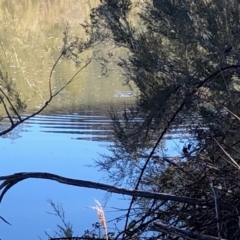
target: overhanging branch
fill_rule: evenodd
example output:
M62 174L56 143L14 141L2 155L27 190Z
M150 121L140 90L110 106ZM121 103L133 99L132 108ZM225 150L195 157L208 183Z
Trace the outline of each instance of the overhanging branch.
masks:
M58 183L69 185L80 187L88 188L92 188L102 190L113 193L146 198L171 201L176 201L193 205L212 206L214 205L213 201L199 199L181 196L174 195L165 193L158 193L127 189L106 184L89 181L69 178L64 177L50 173L44 172L23 172L14 174L0 177L0 181L3 181L0 187L0 191L2 191L0 197L0 203L8 190L21 181L31 178L36 179L45 179L60 182Z

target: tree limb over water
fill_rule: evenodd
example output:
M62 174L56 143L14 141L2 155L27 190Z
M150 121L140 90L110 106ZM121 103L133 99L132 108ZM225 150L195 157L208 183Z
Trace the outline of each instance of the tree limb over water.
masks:
M167 225L192 232L196 231L205 235L233 240L240 239L240 211L239 207L240 199L239 171L240 159L240 121L240 90L239 17L239 3L235 0L226 2L217 0L193 2L189 0L179 1L164 0L136 1L124 0L114 1L102 0L100 6L92 10L90 23L85 28L99 39L104 39L118 50L124 48L129 56L118 57L114 64L122 69L127 83L131 89L132 82L137 86L139 93L136 100L136 105L120 114L116 111L111 111L112 124L114 132L115 142L110 155L106 155L95 163L104 172L114 186L124 183L126 188L138 191L139 189L157 193L162 192L209 201L205 206L194 205L177 201L149 199L133 196L126 215L125 226L118 236L128 240L133 238L126 233L127 226L133 218L136 222L132 228L135 235L140 236L145 232L148 223L157 219ZM182 129L186 130L181 134L177 134L181 140L178 151L174 157L164 143L164 136L172 134L172 129ZM160 232L157 239L188 239L186 234L182 236L169 228ZM114 51L110 51L105 61L108 68L112 67ZM187 139L181 139L184 133ZM234 208L228 208L230 203Z
M135 7L135 2L128 0L111 1L102 0L100 6L91 11L91 23L84 25L92 46L105 39L109 47L109 54L106 54L107 47L102 48L106 57L99 57L105 73L114 61L112 46L126 49L128 53L115 64L122 69L128 86L132 80L140 92L136 100L136 106L121 113L111 112L115 139L112 154L96 162L100 169L107 172L111 185L66 178L49 173L19 173L1 177L1 198L17 183L28 178L39 178L57 181L63 184L99 189L120 194L125 194L133 197L125 218L125 226L116 238L122 234L124 240L141 237L142 233L149 232L149 224L159 223L157 239L203 239L223 238L231 240L240 239L240 186L239 182L240 148L240 83L239 24L240 14L238 1L221 1L217 0L205 1L175 1L165 0L159 5L159 1L144 1L143 8ZM166 153L163 141L164 135L172 133L170 129L178 129L184 127L189 138L179 145L182 150L178 151L176 156ZM74 40L72 44L81 50L84 45ZM69 51L69 57L75 61L76 51ZM138 11L139 23L132 18L131 11L135 19ZM55 95L51 93L51 81L49 81L50 97ZM124 183L124 188L114 187ZM7 98L2 101L4 107L7 102ZM8 108L5 115L9 115ZM189 121L184 121L187 116ZM127 226L131 223L131 229Z
M37 179L45 179L59 182L59 183L73 186L103 190L108 192L138 197L148 198L152 199L161 200L177 201L179 202L186 203L194 205L204 205L208 206L213 204L207 200L197 199L188 197L172 195L173 194L160 193L148 192L139 190L135 190L127 189L106 184L89 181L69 178L64 177L50 173L44 172L21 172L23 173L18 173L10 175L0 177L0 181L3 181L0 186L0 190L2 190L0 197L0 203L7 192L9 190L16 184L22 181L30 178Z
M206 199L206 200L188 197L183 196L179 196L171 194L163 193L148 192L144 191L127 189L114 186L106 184L83 180L77 179L68 178L50 173L44 172L22 172L0 177L0 181L3 181L0 186L0 191L2 191L0 195L0 202L1 202L6 193L15 185L20 182L24 180L31 179L42 179L54 181L64 184L78 187L91 188L105 191L111 193L121 194L130 196L135 197L145 198L157 200L161 200L170 201L202 207L213 207L215 203L211 200ZM198 239L208 240L212 240L219 239L214 237L177 228L162 223L158 222L153 222L149 229L149 230L165 232L172 232L178 236L185 237L185 239L191 239L194 237ZM234 206L219 203L219 206L224 207L227 209L233 209ZM1 217L0 218L7 224L12 225L7 221Z
M18 94L14 88L15 86L12 87L12 82L8 79L8 75L4 76L0 70L0 76L1 80L7 84L6 86L8 94L4 92L4 88L0 88L0 105L2 102L6 115L6 117L2 117L1 120L5 118L7 118L10 123L10 126L4 130L0 131L0 136L2 136L10 132L18 126L33 117L41 113L59 93L60 93L71 83L72 83L78 74L89 65L92 59L90 58L85 61L85 62L80 68L60 89L55 92L52 91L52 74L58 63L59 63L60 59L64 57L69 49L73 48L72 44L65 49L63 50L54 64L50 72L49 79L49 97L45 103L40 109L33 113L25 117L21 117L20 115L20 111L14 105L13 101L15 100L20 107L18 108L26 108L22 106L25 104L21 101ZM11 98L7 95L10 94L14 94L14 99L9 99Z

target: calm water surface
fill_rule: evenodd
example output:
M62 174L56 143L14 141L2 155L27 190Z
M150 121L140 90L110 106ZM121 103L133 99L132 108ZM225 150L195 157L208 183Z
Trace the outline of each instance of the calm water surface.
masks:
M107 153L107 148L111 142L109 120L103 112L97 109L89 110L89 105L94 106L133 100L133 94L123 83L122 74L114 64L109 65L110 71L108 77L102 77L100 63L93 60L88 67L78 74L74 82L53 100L44 115L37 116L19 127L8 135L0 139L0 175L6 175L24 171L39 171L50 172L72 178L76 178L103 182L103 175L94 168L89 168L85 165L93 163L93 159L97 159L100 153ZM63 44L63 31L69 26L69 34L73 37L85 38L85 30L79 25L89 18L90 9L98 5L100 1L96 0L68 0L64 1L52 0L24 0L12 1L0 0L0 33L1 37L0 46L0 66L3 73L7 73L14 82L21 98L27 105L27 112L35 111L45 103L49 96L49 75L53 65L60 54ZM59 219L45 212L53 212L46 199L62 203L66 214L66 219L72 222L76 235L80 235L84 229L90 229L92 223L98 221L96 212L88 207L95 205L94 198L103 203L104 195L102 191L83 189L61 185L57 183L43 180L27 180L15 186L6 196L0 206L0 215L7 219L13 226L9 226L0 221L0 240L30 240L42 238L47 239L44 231L53 236ZM52 89L53 93L62 87L78 70L71 60L62 59L56 67L52 77ZM112 197L108 206L121 206L122 202ZM85 59L92 56L92 51L87 51L79 57ZM106 209L107 218L111 219L117 214L112 214ZM0 116L5 115L3 107L0 103ZM85 111L78 111L84 106Z
M83 111L85 112L69 115L60 114L52 115L40 115L32 119L14 131L8 137L0 139L1 158L0 163L0 175L5 175L17 172L32 171L38 171L49 172L73 178L104 182L102 173L98 172L96 168L90 168L85 165L93 164L93 160L99 157L98 153L107 153L107 148L111 142L110 120L103 113L96 111ZM105 195L103 191L84 189L63 185L45 180L27 180L18 184L9 191L0 206L0 215L7 219L13 225L10 226L0 221L0 236L1 240L16 239L23 239L27 240L38 239L38 235L43 239L48 239L44 232L45 231L52 236L57 229L55 224L60 223L58 218L46 212L53 212L46 199L51 199L56 203L62 203L66 214L66 219L72 222L76 235L80 234L86 229L90 229L92 223L98 221L96 212L88 207L95 205L94 199L97 199L104 204ZM107 211L111 210L110 206L118 207L123 205L122 201L118 201L119 196L111 198L106 209L107 218L112 219L115 215Z
M107 147L111 144L110 121L103 111L96 108L92 110L89 106L103 105L129 103L133 102L137 92L133 85L133 92L123 85L124 80L121 71L114 63L122 53L121 52L109 63L109 74L107 78L102 75L100 62L94 61L76 77L75 81L53 100L44 115L40 115L25 123L3 138L0 138L0 176L17 172L34 171L50 172L68 177L104 182L104 176L94 168L85 167L99 157L99 153L108 153ZM67 22L70 27L69 32L70 36L75 37L85 38L85 30L79 25L89 18L90 9L97 6L100 1L96 0L67 0L63 1L55 0L20 0L16 1L0 0L0 37L0 63L1 71L12 78L21 97L27 106L26 111L35 111L45 103L49 96L49 75L53 65L58 57L62 48L63 32L66 28ZM52 236L57 229L55 224L60 223L58 218L46 212L53 212L46 199L62 203L66 214L66 219L73 223L76 236L82 234L84 229L91 229L91 224L98 221L96 212L88 207L95 205L94 198L104 203L105 195L103 191L75 188L44 180L26 180L16 185L7 194L0 205L0 215L12 224L12 227L0 221L0 240L24 240L47 239L45 231ZM52 89L53 93L62 87L78 70L71 60L62 59L56 67L52 77ZM122 196L112 196L105 210L108 221L122 213L111 213L112 207L126 207L126 201L119 200ZM79 56L83 59L93 56L90 50ZM0 103L0 116L5 113L3 107ZM86 110L79 112L79 107ZM105 46L101 46L104 52L106 50Z
M86 110L72 114L52 114L40 115L33 118L12 132L5 138L0 138L0 149L2 158L0 160L0 175L6 175L18 172L39 171L52 173L68 177L99 182L105 182L103 173L88 165L94 164L94 159L98 159L100 154L109 153L108 148L112 143L112 135L110 121L105 111L96 109L92 110ZM13 187L6 195L0 206L0 215L12 224L12 227L0 221L0 240L15 239L20 239L29 240L42 238L47 240L46 232L53 237L57 229L56 224L60 223L58 218L46 212L54 212L46 199L50 199L57 203L61 203L66 213L66 220L72 222L75 235L81 235L85 229L91 229L91 224L98 221L96 212L90 207L95 205L94 199L98 200L104 205L107 196L103 191L73 187L45 180L34 180L30 179L22 182ZM123 201L123 196L114 194L108 200L105 212L107 220L111 220L124 213L122 212L116 212L116 208L127 208L128 201ZM168 140L165 145L172 154L176 154L179 149L179 141Z

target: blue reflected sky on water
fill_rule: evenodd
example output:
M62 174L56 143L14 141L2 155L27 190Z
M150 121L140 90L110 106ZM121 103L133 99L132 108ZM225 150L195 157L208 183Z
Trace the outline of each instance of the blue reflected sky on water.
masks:
M104 182L102 173L95 168L85 166L93 163L93 159L99 158L99 153L103 154L108 152L108 147L111 143L110 130L110 120L103 114L85 113L83 114L61 115L41 115L32 119L15 130L6 138L0 138L0 149L1 153L0 166L0 175L6 175L18 172L49 172L67 177L100 182ZM72 222L75 235L81 235L85 229L91 229L91 224L98 221L97 212L89 207L96 205L93 199L98 199L103 205L106 194L102 191L93 189L79 188L60 184L56 182L38 179L28 179L14 186L5 196L0 206L0 215L12 224L12 227L0 221L0 240L7 240L22 239L26 240L39 239L38 236L42 239L48 239L44 231L53 236L57 229L56 224L62 224L58 218L47 213L53 211L46 199L50 199L57 203L62 204L66 214L66 220ZM123 196L113 194L107 204L105 211L107 220L111 220L120 215L124 214L124 212L114 212L114 208L126 208L128 201L123 200ZM179 149L179 140L171 140L166 143L169 152L170 150L174 156ZM112 225L108 225L109 231Z
M74 116L40 116L33 119L12 133L12 138L0 138L0 148L2 157L0 161L0 176L5 175L12 174L16 172L35 171L49 172L67 177L102 182L103 175L94 168L84 166L93 163L93 159L99 158L99 153L107 153L107 146L111 143L107 141L109 132L106 129L110 122L103 116ZM38 235L43 239L48 239L44 232L46 231L53 236L56 229L56 224L61 222L57 217L48 214L45 212L53 212L46 199L51 199L56 203L61 203L66 213L66 219L72 222L76 235L83 233L83 230L91 228L91 224L98 221L96 212L88 207L95 205L94 198L102 202L106 194L102 191L91 189L86 189L63 185L50 181L29 179L18 184L11 189L6 195L0 207L0 214L13 225L9 226L0 221L0 236L1 240L12 239L23 239L27 240L38 239ZM116 196L110 200L108 206L124 206L123 202L116 200L122 196ZM114 214L109 213L106 208L106 215L108 219L113 218ZM99 136L103 141L99 142Z

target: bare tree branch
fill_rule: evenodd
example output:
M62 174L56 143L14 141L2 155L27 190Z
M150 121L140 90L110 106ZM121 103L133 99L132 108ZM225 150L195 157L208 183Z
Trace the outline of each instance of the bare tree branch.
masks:
M55 93L51 96L54 97L57 95L65 88L72 82L79 73L80 72L90 64L91 60L92 59L88 59L84 65L84 66L79 69L72 77L68 82Z
M190 232L190 231L178 228L164 224L158 221L156 222L154 222L152 226L151 225L150 230L163 232L170 233L173 235L175 235L183 238L186 239L193 240L191 239L206 240L224 240L223 238L208 236L210 235L205 235L200 233L194 232Z
M1 93L2 93L7 100L15 114L16 114L19 120L21 121L21 118L16 109L13 105L11 101L7 95L8 94L4 94L6 93L0 88Z
M218 235L219 238L221 238L222 232L220 220L220 214L218 200L218 190L214 187L212 183L210 185L212 189L214 195L215 207L215 211L217 223Z
M219 74L230 69L236 69L240 68L240 65L232 65L228 66L220 68L216 71L210 75L202 81L200 81L196 87L192 89L190 93L189 92L187 97L186 95L185 97L180 105L177 109L173 114L171 118L167 123L166 127L165 127L157 141L151 151L140 173L135 189L138 189L139 186L143 175L146 168L148 164L155 152L155 151L162 140L164 136L169 129L171 125L174 121L178 115L182 110L190 98L202 87L207 83L210 81ZM132 206L134 202L134 198L133 197L130 203L126 218L125 227L126 229L128 222L128 220ZM176 90L177 91L178 87Z
M0 203L8 190L21 181L25 180L29 178L40 179L46 179L59 182L59 183L74 186L88 188L92 188L107 191L107 192L120 194L138 197L153 199L173 201L179 201L177 202L187 203L191 205L208 206L214 206L214 201L206 199L207 200L200 199L181 196L174 195L166 193L161 193L149 192L138 190L127 189L106 184L89 181L69 178L64 177L50 173L44 172L22 172L9 175L0 177L0 181L3 181L0 186L0 190L2 190L0 197ZM229 205L228 208L231 208L231 205Z
M214 138L214 140L220 148L224 153L230 160L229 162L228 160L228 162L239 170L240 170L240 166L239 165L229 154L230 153L227 153L217 140Z
M7 115L10 122L11 122L11 126L15 125L14 124L14 122L9 112L6 104L5 103L4 99L1 97L0 98L2 103L4 107L4 109Z
M49 104L55 96L59 94L62 90L72 82L79 73L81 71L89 65L91 61L91 59L88 59L88 60L73 76L70 80L59 89L56 93L52 94L51 81L53 71L60 59L64 54L66 52L62 52L53 66L50 73L49 82L49 90L50 94L49 98L45 103L39 110L32 114L24 118L21 118L18 113L17 115L18 117L18 121L14 122L8 110L6 105L4 103L2 99L2 101L4 105L4 107L9 119L11 122L11 126L7 129L1 132L0 131L0 136L2 136L10 132L19 125L31 118L37 115L43 111ZM10 104L11 106L11 103Z
M49 90L50 98L53 97L52 92L52 85L51 87L52 81L52 75L55 68L60 60L72 46L72 43L71 45L62 51L58 58L55 62L53 66L52 67L51 72L50 70L49 81Z

